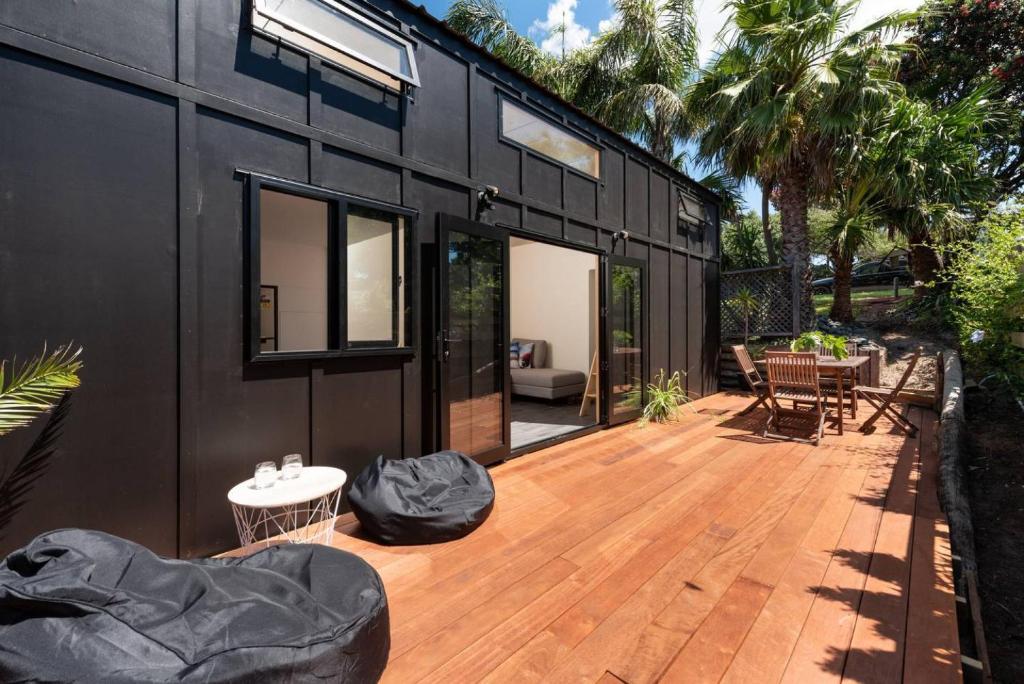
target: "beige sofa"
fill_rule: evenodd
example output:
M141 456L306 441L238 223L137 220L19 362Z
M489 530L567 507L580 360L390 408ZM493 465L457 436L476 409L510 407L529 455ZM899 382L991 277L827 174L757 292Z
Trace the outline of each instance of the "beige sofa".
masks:
M510 372L512 381L511 394L551 400L578 395L585 391L587 376L581 371L556 369L547 367L549 352L547 341L514 337L513 342L534 344L533 368L512 368Z

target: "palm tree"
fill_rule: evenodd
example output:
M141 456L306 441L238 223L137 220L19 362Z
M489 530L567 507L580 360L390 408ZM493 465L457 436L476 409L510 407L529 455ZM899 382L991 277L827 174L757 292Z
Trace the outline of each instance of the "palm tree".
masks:
M518 33L512 25L504 8L494 0L454 0L445 16L445 21L453 28L515 69L561 95L566 96L559 88L561 80L556 73L559 68L559 60L544 51L531 39Z
M752 314L758 311L760 303L749 288L743 287L736 292L733 297L728 300L727 304L742 314L744 323L744 345L749 345L749 321Z
M858 128L863 113L877 108L900 89L893 79L905 46L888 41L898 29L917 16L913 13L892 14L858 30L847 30L860 1L834 2L827 0L730 0L732 30L723 49L690 93L691 111L700 113L700 152L702 159L722 165L733 176L775 180L781 214L782 262L801 271L802 279L802 317L805 328L813 322L810 257L807 213L810 199L827 194L834 184L835 150L840 139Z
M636 140L658 158L684 172L687 160L685 152L676 150L678 142L692 137L694 131L687 107L686 92L698 72L698 47L693 0L614 0L617 21L610 29L600 34L594 42L557 57L544 52L533 40L516 32L503 7L494 0L455 0L444 17L450 26L512 66L622 134ZM723 219L737 218L744 204L737 179L721 170L712 170L698 181L721 197Z
M444 18L450 26L514 67L557 93L619 132L637 140L659 158L670 164L676 159L675 144L691 132L685 104L685 89L698 72L698 41L692 0L616 0L614 5L618 21L591 44L572 51L558 58L546 53L533 41L515 31L503 7L494 0L455 0Z
M891 232L902 234L911 249L911 266L916 283L915 293L921 297L928 285L934 282L942 264L935 247L948 236L965 228L968 214L979 212L996 189L996 180L985 171L982 150L985 141L1008 123L1009 115L1005 105L988 98L995 88L990 84L984 84L959 102L937 110L927 103L910 100L896 100L888 126L890 138L879 152L883 193L880 210Z
M57 348L47 355L45 348L42 354L19 367L8 377L5 362L0 362L0 436L5 435L16 428L26 426L38 415L50 411L67 392L79 386L78 373L82 365L79 359L81 348L73 349L71 344Z
M869 206L861 204L863 197L849 197L850 194L857 195L855 191L842 193L842 198L836 221L830 228L831 245L829 255L833 265L833 300L829 315L832 320L847 323L853 321L852 296L852 274L854 258L858 251L873 244L879 233L879 215Z
M674 161L676 142L690 136L692 132L685 99L686 88L698 72L698 38L692 0L614 0L617 19L612 27L599 35L592 45L581 51L573 101L618 131L641 142L655 156L668 163Z
M937 110L927 102L901 97L893 98L888 106L866 119L863 129L846 141L846 162L838 169L843 184L838 196L837 220L830 230L832 245L830 255L835 266L834 296L831 317L840 321L851 321L850 282L854 252L870 244L884 226L906 238L911 245L911 263L916 280L925 284L934 280L939 260L931 244L946 231L956 229L962 222L962 209L986 200L994 189L994 180L983 172L979 145L986 133L1001 124L1005 113L987 98L987 89L979 89L955 105Z

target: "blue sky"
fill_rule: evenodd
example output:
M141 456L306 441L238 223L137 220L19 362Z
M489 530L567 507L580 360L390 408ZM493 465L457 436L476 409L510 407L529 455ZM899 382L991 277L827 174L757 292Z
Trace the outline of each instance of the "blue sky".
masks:
M551 32L552 27L566 24L565 45L567 49L588 43L616 18L612 0L503 0L511 21L520 32L528 34L546 50L558 54L561 48L562 36ZM703 63L715 52L716 38L726 23L727 13L724 0L695 0L701 59ZM852 25L860 26L887 13L917 7L921 0L862 0ZM760 211L760 192L756 185L749 183L743 189L744 199L748 207ZM452 0L421 0L429 12L442 19ZM698 178L705 172L694 168L690 174Z

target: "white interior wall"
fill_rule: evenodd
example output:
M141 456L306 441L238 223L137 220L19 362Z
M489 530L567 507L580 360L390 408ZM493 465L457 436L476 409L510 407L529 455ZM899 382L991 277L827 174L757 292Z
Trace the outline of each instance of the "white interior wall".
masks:
M510 300L512 337L542 339L549 343L548 367L588 373L596 339L594 328L596 320L596 289L592 284L598 265L597 256L588 253L512 237L510 256Z
M322 350L327 348L327 244L328 206L325 202L262 189L260 204L260 262L261 284L278 286L278 351Z

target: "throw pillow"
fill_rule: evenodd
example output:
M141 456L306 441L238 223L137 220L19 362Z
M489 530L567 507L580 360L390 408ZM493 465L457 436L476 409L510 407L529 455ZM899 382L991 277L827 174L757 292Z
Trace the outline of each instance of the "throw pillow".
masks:
M509 349L509 362L511 368L520 368L520 344L517 342L511 342Z
M519 368L532 368L533 366L534 343L522 343L519 347Z

